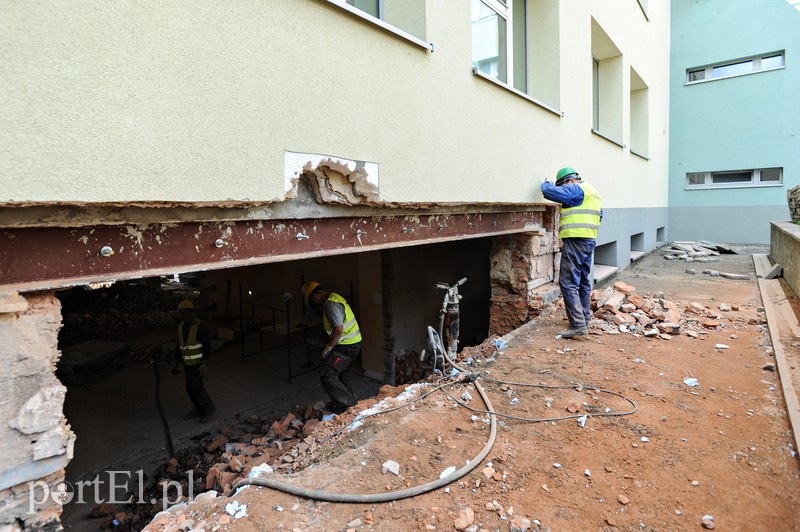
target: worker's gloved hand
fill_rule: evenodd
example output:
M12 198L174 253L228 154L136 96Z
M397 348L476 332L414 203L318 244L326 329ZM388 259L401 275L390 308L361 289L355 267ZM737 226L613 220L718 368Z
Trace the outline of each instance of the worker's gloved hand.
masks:
M198 375L202 377L203 376L207 373L207 367L205 363L201 363L198 368L197 373Z
M332 350L332 348L327 346L325 346L325 347L322 351L322 355L321 355L323 359L324 360Z
M179 371L178 366L174 366L171 372L174 375L178 375L179 373Z
M550 180L547 178L545 178L542 182L541 186L543 187L545 183L551 184Z

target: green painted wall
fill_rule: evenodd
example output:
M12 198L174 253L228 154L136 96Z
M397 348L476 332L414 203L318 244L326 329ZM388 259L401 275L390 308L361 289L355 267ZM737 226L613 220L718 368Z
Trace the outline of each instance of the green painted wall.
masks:
M800 5L795 6L784 0L672 0L671 34L670 165L669 176L670 238L674 240L704 238L710 232L729 242L769 242L769 220L789 219L785 192L800 182L800 107L798 100L800 68L796 58L800 52ZM784 167L783 186L702 190L686 190L686 173L760 168ZM785 68L741 76L686 85L686 69L693 68L785 49ZM731 216L720 216L719 207L737 211L734 219L742 222L730 224Z

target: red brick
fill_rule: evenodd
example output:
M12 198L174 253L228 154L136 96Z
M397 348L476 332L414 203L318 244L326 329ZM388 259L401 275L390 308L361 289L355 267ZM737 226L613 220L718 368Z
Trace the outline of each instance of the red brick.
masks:
M209 452L213 451L224 445L228 442L228 437L221 434L215 438L206 446L206 450Z

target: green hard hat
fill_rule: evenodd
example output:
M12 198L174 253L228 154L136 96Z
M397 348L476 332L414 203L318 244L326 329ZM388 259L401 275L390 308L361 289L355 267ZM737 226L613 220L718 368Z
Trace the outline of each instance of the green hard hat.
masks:
M569 167L565 167L560 169L557 173L556 178L556 185L563 183L563 181L570 177L574 175L575 177L579 179L578 173L573 168Z

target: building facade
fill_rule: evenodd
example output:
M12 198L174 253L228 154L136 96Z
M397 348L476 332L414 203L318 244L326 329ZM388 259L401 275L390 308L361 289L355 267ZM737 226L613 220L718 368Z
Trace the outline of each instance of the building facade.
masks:
M426 323L434 323L441 300L432 283L471 277L463 298L487 309L467 318L476 343L492 332L507 332L535 316L538 308L558 294L558 208L542 198L538 185L568 165L603 194L604 217L597 245L595 277L604 277L667 239L669 5L645 0L562 2L547 0L327 0L124 3L1 0L4 30L0 36L0 168L0 347L4 390L14 390L1 406L0 442L6 459L0 468L0 493L18 501L3 508L0 523L34 527L58 518L59 506L48 500L29 510L24 487L37 480L57 484L73 452L74 436L60 409L66 391L55 376L61 311L57 290L202 271L208 283L229 288L208 296L217 309L249 292L299 301L302 279L317 279L334 286L348 286L364 332L364 368L381 378L398 352L417 348Z
M800 4L792 0L770 0L762 1L672 0L671 77L669 232L673 240L709 240L730 243L770 243L770 221L788 221L787 190L800 183L800 107L796 103L797 88L800 84L800 72L792 62L800 48Z

